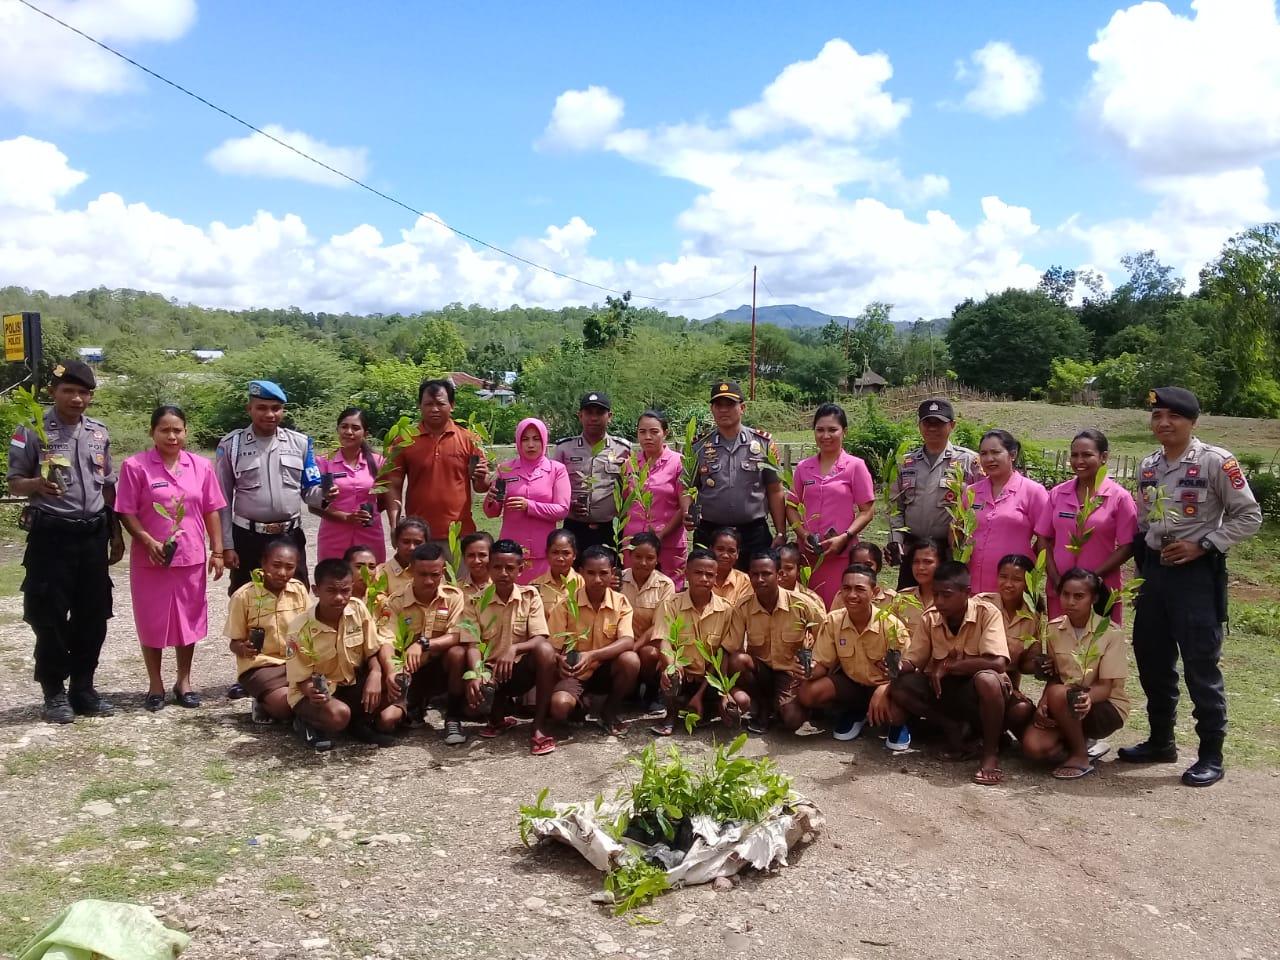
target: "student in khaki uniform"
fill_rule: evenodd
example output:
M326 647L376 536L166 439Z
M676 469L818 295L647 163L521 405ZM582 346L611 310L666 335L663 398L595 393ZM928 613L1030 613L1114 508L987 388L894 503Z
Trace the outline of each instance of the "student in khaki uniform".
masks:
M393 688L394 710L399 710L410 726L421 725L429 699L443 690L448 690L444 742L451 746L465 743L462 725L465 703L462 675L465 669L465 651L460 640L460 627L465 601L462 591L446 582L444 551L438 543L428 542L417 547L412 558L412 579L409 585L390 597L386 605L387 616L379 624L382 641L392 650L397 622L409 619L411 632L418 638L405 653L405 671L411 678L408 692Z
M1006 675L1009 654L1001 612L989 603L969 596L969 573L963 563L949 561L940 565L934 577L933 605L913 624L911 639L901 665L902 674L890 686L890 697L910 717L924 717L940 725L949 746L939 759L961 761L972 757L962 739L966 722L981 730L981 760L972 780L980 785L995 785L1002 781L998 752L1007 704L1012 688Z
M285 668L287 631L292 621L310 606L310 596L306 587L294 577L300 553L292 540L278 539L267 544L262 553L262 575L264 590L251 582L239 588L230 598L223 633L236 660L238 682L252 699L252 721L257 724L292 721L293 713L288 697L288 681Z
M827 605L821 596L800 582L800 575L803 556L799 546L794 543L787 543L778 548L780 562L778 576L779 586L797 593L809 600L825 612Z
M821 606L779 586L777 574L779 563L777 551L771 548L753 556L748 570L754 593L736 603L721 647L732 654L725 672L740 674L732 694L734 705L726 708L743 716L750 710L749 732L766 734L771 720L776 717L786 730L795 730L805 721L804 712L795 701L795 691L805 672L797 656L802 647L811 649L825 614Z
M375 577L378 564L376 556L371 547L361 544L355 544L348 548L344 553L342 558L352 566L354 576L353 581L353 598L365 602L368 588L365 578L366 573L370 578Z
M293 708L295 726L305 743L320 751L332 748L332 736L345 730L355 738L382 747L393 745L393 737L374 728L374 720L383 721L386 706L380 657L381 647L373 620L365 605L351 599L354 574L348 562L332 557L317 564L313 577L316 602L312 609L295 618L289 627L286 648L289 705ZM318 689L313 679L320 674L326 679L328 692Z
M614 492L622 483L626 464L631 455L631 442L607 432L612 416L611 402L606 394L595 391L582 395L578 416L583 429L579 435L557 439L548 458L562 464L568 473L571 491L569 515L564 521L564 528L574 534L580 555L590 546L613 543L613 521L617 514Z
M721 712L719 693L710 687L706 678L707 665L698 643L712 656L720 647L733 609L731 604L713 591L717 570L716 556L706 549L695 549L690 553L685 570L686 590L665 601L655 617L654 637L661 642L660 682L667 705L666 717L650 728L658 736L670 736L681 707L705 720L709 720ZM688 664L677 666L673 675L667 671L676 661L676 651Z
M1109 590L1095 572L1074 568L1061 575L1059 593L1064 614L1047 625L1047 647L1053 659L1053 677L1045 687L1032 723L1021 736L1022 753L1029 759L1054 763L1054 779L1080 779L1095 771L1090 761L1088 741L1103 738L1123 727L1131 706L1125 688L1128 669L1125 638L1118 627L1104 619ZM1040 650L1038 642L1023 654L1028 664ZM1072 687L1084 687L1084 694L1073 704ZM1101 622L1107 625L1099 637L1094 633ZM1086 668L1083 674L1077 656L1081 657Z
M516 583L524 563L523 548L514 540L502 539L494 543L488 554L491 588L468 598L462 624L468 671L474 669L481 660L477 642L484 641L486 662L493 675L494 690L493 705L486 726L479 732L482 738L493 739L519 722L508 714L514 699L535 690L531 754L544 755L556 750L556 740L546 733L552 692L558 678L558 663L555 650L549 642L549 630L538 588ZM483 685L479 679L467 680L466 693L469 706L477 710L483 701Z
M575 591L582 585L582 578L575 568L577 557L577 543L574 534L566 530L558 529L549 534L546 545L549 572L534 579L531 585L538 588L543 601L544 611L549 620L553 609L563 601L571 589Z
M751 581L746 573L737 568L740 553L741 537L737 530L730 528L723 528L714 532L708 547L717 558L717 575L713 591L732 605L751 594Z
M494 542L492 535L483 531L477 531L461 538L459 548L462 555L462 561L459 573L459 584L468 600L479 596L491 582L489 568L490 551Z
M387 597L391 597L400 592L412 582L414 576L412 567L414 554L417 548L429 541L429 531L426 522L416 517L407 517L402 519L395 525L392 536L393 555L377 567L374 573L375 579L386 573L388 582Z
M1041 620L1045 615L1044 610L1033 610L1026 600L1027 585L1026 574L1035 568L1035 563L1030 557L1020 554L1009 554L1000 559L997 570L998 591L978 594L976 598L987 601L1001 612L1010 659L1006 673L1013 688L1006 715L1006 728L1019 738L1034 716L1035 705L1021 690L1023 656L1026 645L1037 636Z
M661 541L652 532L640 532L630 540L631 566L623 571L621 579L621 591L632 607L635 636L635 649L641 660L641 680L645 685L650 714L663 709L658 693L660 688L659 675L661 652L654 630L656 615L660 606L675 595L675 586L671 578L657 570Z
M911 745L904 714L889 698L889 674L884 660L893 643L907 636L906 626L897 617L877 618L873 600L875 585L874 571L864 566L852 565L845 570L837 600L839 606L826 617L818 635L811 677L802 682L797 693L798 703L806 712L825 707L835 707L838 711L833 729L834 740L849 741L857 739L866 724L889 727L885 746L896 753Z
M924 611L933 606L934 586L934 577L946 553L945 544L934 540L926 539L912 542L908 547L902 563L912 571L913 586L900 588L895 593L915 597L919 604L901 607L903 620L910 625L918 621Z
M564 721L583 705L583 698L589 694L606 694L606 699L600 712L599 725L610 735L623 736L628 728L617 718L622 701L636 690L641 661L634 650L633 614L630 604L623 595L610 587L614 574L613 551L597 544L584 551L580 566L583 583L576 592L578 616L574 617L567 603L560 603L551 613L549 626L553 643L559 652L560 679L552 696L551 713L556 720ZM571 666L565 654L566 640L571 638L576 642L577 661Z
M911 543L920 539L931 539L942 544L945 552L942 560L950 559L948 548L951 522L946 506L951 495L945 484L954 465L960 466L966 484L973 484L981 475L977 452L950 443L950 437L956 426L954 407L943 397L923 400L918 409L918 423L923 443L907 452L898 466L898 473L890 488L890 538L885 557L891 565L898 566ZM915 585L909 566L902 566L899 575L898 588Z
M883 552L877 544L865 540L855 545L850 552L850 565L861 565L866 566L872 570L876 576L877 582L873 596L873 603L878 607L890 602L898 591L884 587L877 581L883 569ZM839 609L840 601L838 597L832 604L831 610Z

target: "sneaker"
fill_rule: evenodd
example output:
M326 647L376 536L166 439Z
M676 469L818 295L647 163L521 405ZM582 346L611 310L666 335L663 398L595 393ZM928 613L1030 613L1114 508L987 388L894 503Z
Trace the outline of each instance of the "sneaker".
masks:
M306 746L313 748L317 752L323 752L331 750L333 745L328 735L307 724L295 715L294 722L294 728Z
M886 748L893 752L903 752L911 747L911 737L907 724L890 727L885 744Z
M85 688L74 690L69 694L68 701L73 710L77 714L88 716L101 716L105 717L113 715L114 707L110 702L102 698L93 687L89 686Z
M1087 754L1090 762L1094 762L1104 757L1110 753L1111 747L1107 741L1103 740L1093 740L1091 739L1087 741Z
M226 693L227 699L240 699L249 695L243 686L237 682L229 686Z
M836 719L832 733L833 738L839 741L852 741L859 737L865 725L865 718L855 718L853 714L845 712L839 715Z
M274 723L274 719L258 699L254 698L252 702L251 717L251 722L256 725L269 725Z
M447 720L445 724L445 729L444 744L451 746L455 746L464 744L467 738L463 731L461 722L456 720Z
M46 723L66 724L74 722L75 713L70 704L66 692L59 691L44 698L44 706L41 713L42 718Z

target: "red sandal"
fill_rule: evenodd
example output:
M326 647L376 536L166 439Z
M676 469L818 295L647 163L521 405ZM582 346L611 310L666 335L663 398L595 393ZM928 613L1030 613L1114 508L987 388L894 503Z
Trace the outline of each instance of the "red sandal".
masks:
M493 739L515 726L519 725L519 720L512 716L505 716L497 726L491 722L485 725L479 732L479 736L486 739Z
M535 756L545 755L554 752L557 747L557 742L555 738L550 736L538 736L531 738L531 754Z

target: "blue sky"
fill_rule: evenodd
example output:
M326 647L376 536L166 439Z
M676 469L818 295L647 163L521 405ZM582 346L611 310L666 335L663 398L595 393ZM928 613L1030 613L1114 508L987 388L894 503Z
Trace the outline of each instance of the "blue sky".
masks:
M1236 231L1273 216L1267 183L1280 143L1280 33L1273 0L1209 0L1130 7L1101 2L949 4L652 5L524 4L340 4L98 0L32 0L248 120L318 144L371 184L470 233L601 285L672 298L696 297L732 284L757 262L778 298L846 314L877 298L898 304L899 316L944 314L960 298L1033 281L1050 263L1093 267L1120 281L1119 256L1146 247L1191 274ZM276 146L243 142L248 132L7 0L0 0L0 54L44 65L0 91L0 215L26 229L0 240L0 281L62 292L95 285L143 287L202 304L366 310L420 310L454 300L495 304L592 302L603 294L508 264L359 189L320 183ZM722 298L669 307L698 317L746 299L744 286Z

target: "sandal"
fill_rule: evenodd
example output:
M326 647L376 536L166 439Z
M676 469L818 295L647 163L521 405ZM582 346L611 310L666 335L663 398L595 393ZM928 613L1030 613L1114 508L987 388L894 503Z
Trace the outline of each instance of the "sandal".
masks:
M146 693L144 700L144 709L152 713L157 712L166 706L165 694L160 694Z
M649 729L653 734L660 737L668 737L673 735L674 729L674 724L670 722L662 722L653 724Z
M600 729L608 735L620 738L625 737L629 729L628 725L620 721L608 722L602 718L596 719L596 724Z
M512 716L505 716L501 721L496 724L491 721L484 726L479 732L479 736L486 739L492 739L496 738L506 731L514 727L519 725L519 720Z
M1001 784L1003 780L1003 774L1001 769L997 766L992 768L981 768L974 773L973 778L973 782L979 785L988 786L992 786Z
M1082 779L1095 771L1095 767L1091 765L1083 765L1065 764L1060 766L1052 772L1052 778L1060 780L1071 780ZM1062 773L1062 771L1074 771L1070 773Z
M545 755L554 752L557 747L557 742L555 738L551 736L536 736L531 738L531 754L535 756Z

